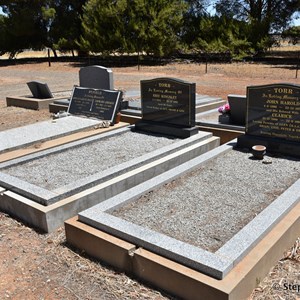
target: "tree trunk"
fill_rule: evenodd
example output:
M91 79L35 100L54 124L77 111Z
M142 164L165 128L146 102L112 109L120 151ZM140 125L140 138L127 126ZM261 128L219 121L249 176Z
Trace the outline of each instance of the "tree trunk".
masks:
M56 59L58 57L57 54L56 50L54 49L52 49L53 54Z

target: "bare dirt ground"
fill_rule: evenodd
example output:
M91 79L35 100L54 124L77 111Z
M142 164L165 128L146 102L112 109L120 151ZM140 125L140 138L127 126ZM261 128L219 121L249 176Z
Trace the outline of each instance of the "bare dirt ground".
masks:
M67 245L63 227L50 234L43 234L31 228L3 213L0 214L0 299L173 299L172 297L139 282L107 266L101 262L97 262ZM296 71L295 66L246 63L218 64L209 64L207 74L205 70L205 64L184 63L173 63L162 66L144 66L138 71L137 67L113 68L115 83L115 87L125 90L134 90L139 89L139 80L157 77L174 77L196 83L197 93L221 97L226 100L228 94L245 94L247 85L257 85L280 82L300 84L300 79L295 79ZM78 84L78 73L80 66L69 63L52 63L51 68L45 63L18 64L0 67L0 131L52 118L48 111L36 111L13 107L6 107L5 98L10 95L30 95L25 83L32 80L46 81L52 91L70 90L74 84ZM286 245L286 252L282 254L282 258L272 269L266 278L261 281L250 297L254 300L263 299L300 299L300 292L284 289L284 283L300 286L300 239L293 245Z

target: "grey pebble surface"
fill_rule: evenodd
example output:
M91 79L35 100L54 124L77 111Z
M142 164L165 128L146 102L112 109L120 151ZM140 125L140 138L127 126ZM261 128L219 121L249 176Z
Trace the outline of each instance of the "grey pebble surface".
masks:
M133 223L167 235L202 248L214 253L300 177L300 161L295 159L280 157L267 157L263 159L273 162L265 165L262 160L254 160L251 153L233 150L178 178L158 189L144 195L134 202L126 204L109 213Z
M111 137L97 140L93 142L64 150L58 153L51 154L45 157L39 158L20 164L0 170L5 173L49 190L53 190L89 176L106 170L114 166L131 160L142 155L173 143L178 139L169 138L160 136L128 131Z

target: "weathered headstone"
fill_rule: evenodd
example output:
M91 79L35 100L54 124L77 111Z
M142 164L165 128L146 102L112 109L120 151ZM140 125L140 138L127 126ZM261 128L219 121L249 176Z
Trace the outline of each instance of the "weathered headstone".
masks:
M30 81L32 82L27 82L27 86L28 86L34 98L40 99L44 99L53 98L53 96L47 84L36 81Z
M136 129L147 131L173 135L180 137L187 137L195 134L199 131L195 126L195 83L189 83L181 80L170 78L157 78L150 80L145 80L141 81L141 93L142 115L142 120L136 124Z
M111 69L96 65L92 66L90 66L82 68L79 70L79 83L81 87L84 87L97 89L112 90L114 89L113 74L112 70Z
M296 156L300 156L300 85L286 84L269 84L271 85L253 86L247 88L247 110L245 135L238 137L238 147L252 147L253 145L260 144L267 147L267 151L274 152Z
M119 111L120 103L122 96L122 91L116 91L99 89L95 89L79 87L74 87L68 110L68 113L75 115L79 115L87 117L110 121L113 124L115 120L117 112Z

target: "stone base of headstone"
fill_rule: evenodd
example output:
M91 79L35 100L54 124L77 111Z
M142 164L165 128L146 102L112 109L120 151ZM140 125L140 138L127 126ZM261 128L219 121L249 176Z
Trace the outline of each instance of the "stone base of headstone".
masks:
M240 135L237 139L237 148L246 148L250 149L255 145L263 145L266 147L266 151L272 153L278 153L291 156L300 157L300 144L296 142L288 141L280 139L263 137L258 137L245 134L246 135Z
M196 127L187 128L183 128L178 126L169 124L167 125L164 123L155 122L147 121L138 121L135 125L135 130L138 131L142 131L151 133L155 133L173 136L181 138L187 138L194 135L198 133L199 129Z
M224 124L230 124L231 122L231 116L228 114L221 114L220 116L219 114L218 121L219 123Z

